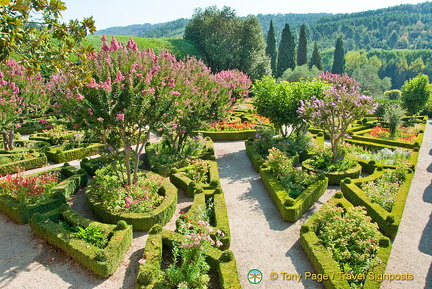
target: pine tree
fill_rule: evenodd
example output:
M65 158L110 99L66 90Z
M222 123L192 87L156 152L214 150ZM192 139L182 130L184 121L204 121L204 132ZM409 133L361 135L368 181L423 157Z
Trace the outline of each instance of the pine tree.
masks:
M306 28L305 24L303 24L300 29L299 40L298 44L297 57L297 65L300 66L307 64L307 43Z
M336 45L334 53L334 58L333 65L331 71L332 73L337 74L343 74L345 71L345 56L342 37L339 37L336 42Z
M273 22L271 19L270 26L267 37L267 41L266 54L270 57L271 61L271 65L272 73L274 76L276 73L277 65L276 67L277 61L277 54L276 39L275 32L273 24Z
M318 68L316 69L323 70L323 64L321 56L318 49L317 43L315 40L314 47L310 61L309 66L310 69L314 66Z
M282 31L281 39L278 51L277 72L276 77L280 77L284 72L288 68L293 70L295 67L295 42L288 23L286 23L284 28Z

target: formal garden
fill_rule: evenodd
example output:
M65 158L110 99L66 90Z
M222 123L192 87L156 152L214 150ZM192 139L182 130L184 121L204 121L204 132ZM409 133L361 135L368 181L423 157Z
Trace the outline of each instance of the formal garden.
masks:
M145 231L148 235L138 267L134 281L136 288L241 288L244 277L238 273L235 254L230 250L232 238L224 192L213 143L245 140L246 152L282 219L289 223L301 222L300 243L316 273L331 276L342 274L346 278L328 278L321 283L327 288L379 288L381 282L367 276L384 274L394 238L396 237L417 163L428 117L419 115L431 92L428 76L420 75L406 82L402 90L401 102L395 103L388 99L377 100L363 94L355 80L345 74L322 73L319 77L295 82L278 82L271 76L252 82L247 75L237 70L214 73L202 62L192 57L178 60L166 50L157 54L149 49L139 49L132 39L125 43L103 37L100 51L87 54L90 74L79 79L76 73L66 70L50 74L46 80L39 73L30 74L19 64L10 58L0 68L0 111L2 139L0 171L0 211L19 224L29 223L35 235L67 254L96 276L107 279L116 272L133 241L134 232ZM68 205L71 195L85 188L86 206L97 216L97 221L83 217ZM308 220L301 219L325 192L329 185L341 188ZM163 227L174 217L180 194L192 198L192 204L175 220L176 230ZM62 166L29 174L32 169L45 167L56 162ZM80 159L79 169L67 163ZM422 87L428 97L422 99Z

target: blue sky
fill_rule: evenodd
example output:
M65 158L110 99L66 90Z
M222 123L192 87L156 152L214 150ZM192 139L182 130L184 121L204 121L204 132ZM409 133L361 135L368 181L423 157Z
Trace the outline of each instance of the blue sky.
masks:
M230 7L236 11L238 16L242 16L262 14L293 13L316 13L320 12L335 13L347 13L371 10L404 4L414 4L428 2L424 0L362 0L358 1L336 0L303 0L299 1L275 0L230 0L124 0L120 1L116 0L63 0L68 8L63 14L64 19L81 19L85 17L93 16L96 22L97 30L115 26L124 26L133 24L156 23L161 23L183 18L191 18L196 7L204 8L215 5L219 8L226 6Z

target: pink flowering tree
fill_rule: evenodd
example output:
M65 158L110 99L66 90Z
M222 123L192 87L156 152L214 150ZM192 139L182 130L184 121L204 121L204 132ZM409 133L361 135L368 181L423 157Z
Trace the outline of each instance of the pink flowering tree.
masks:
M51 91L57 99L61 110L78 125L86 126L94 131L102 140L106 147L111 160L118 159L122 165L111 162L118 178L123 184L129 185L138 181L138 159L149 139L151 131L160 131L170 135L173 144L181 147L185 137L205 119L212 115L210 109L220 110L221 104L216 103L210 97L222 102L222 91L225 95L228 91L218 87L209 69L201 62L193 58L178 62L173 55L164 50L158 56L151 50L139 50L136 43L131 40L124 46L114 38L109 42L103 36L101 52L89 55L88 67L93 76L85 84L77 87L75 77L67 73L53 76L49 86Z
M176 85L176 93L177 99L169 112L165 114L167 122L161 122L158 130L168 141L167 143L175 153L182 153L186 139L197 130L207 123L223 119L228 113L238 99L247 96L251 81L248 76L237 70L227 71L223 71L216 74L211 74L210 69L205 67L203 63L199 62L193 58L181 63L180 61L179 65L187 67L194 67L194 70L202 72L198 73L188 74L181 72L176 78L176 82L183 85Z
M298 112L301 118L312 125L320 128L327 132L329 136L333 155L333 161L336 162L341 156L338 151L340 144L342 144L348 128L354 121L362 118L367 114L373 113L376 108L376 104L371 97L364 95L360 93L359 85L351 78L346 75L340 75L328 73L321 74L321 78L333 85L331 88L324 91L324 97L320 99L313 97L305 101L300 101L300 106Z
M14 148L14 130L19 127L22 122L28 117L40 116L41 114L45 113L48 108L50 103L50 99L46 92L45 81L39 73L33 74L11 58L0 66L0 131L2 135L4 149L11 150Z

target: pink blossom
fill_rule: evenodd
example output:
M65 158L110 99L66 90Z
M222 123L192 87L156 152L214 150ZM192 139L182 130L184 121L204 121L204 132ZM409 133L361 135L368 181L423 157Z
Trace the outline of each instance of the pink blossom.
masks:
M126 196L125 201L127 204L131 204L132 202L132 198L128 197L127 198Z
M84 96L79 93L77 94L77 98L75 98L79 101L82 101L84 98Z
M124 121L125 115L124 113L117 114L117 118L116 116L117 120Z
M79 125L78 124L74 124L73 127L73 129L78 129Z
M104 118L100 117L99 117L96 119L100 122L103 122L104 120Z
M46 124L49 122L45 119L40 119L37 121L41 124Z
M114 81L115 83L123 81L125 78L122 74L121 71L118 71L116 77Z

